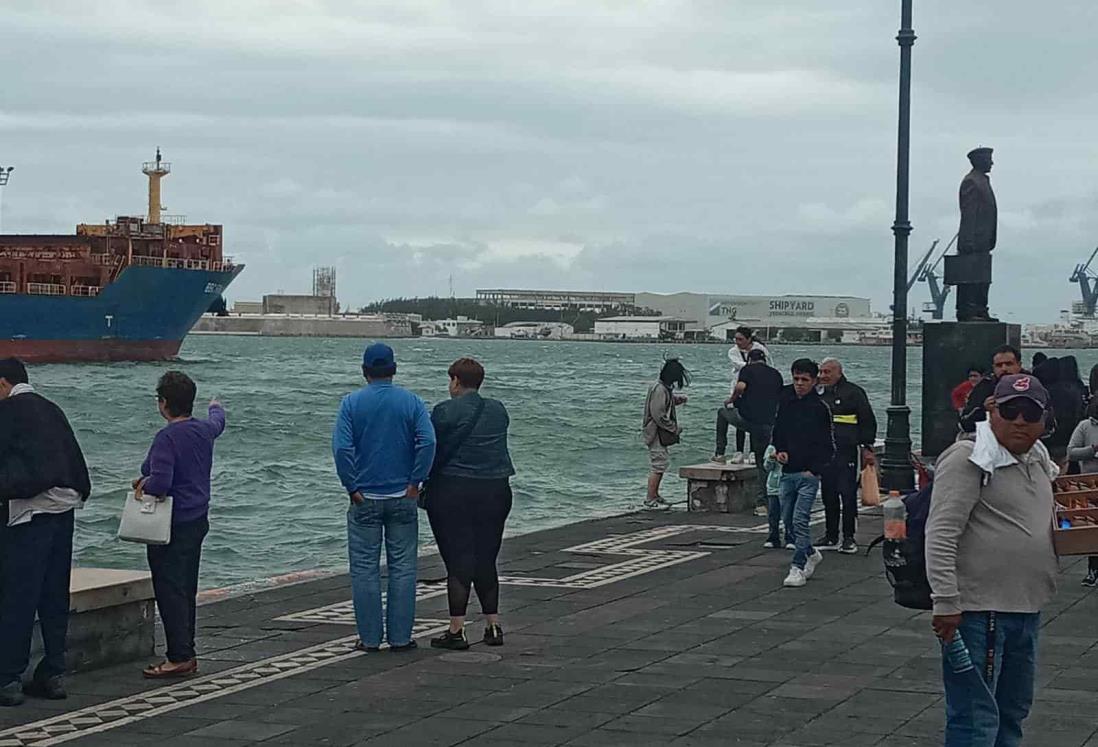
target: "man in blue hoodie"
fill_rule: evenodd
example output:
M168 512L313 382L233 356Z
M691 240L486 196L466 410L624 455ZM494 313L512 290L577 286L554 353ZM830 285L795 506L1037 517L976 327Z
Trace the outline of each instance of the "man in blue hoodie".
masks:
M365 349L362 371L369 385L343 398L333 433L333 453L338 476L349 497L348 526L349 564L360 649L372 652L380 649L383 629L380 575L380 550L384 540L388 574L386 637L392 651L407 651L417 647L412 637L415 609L418 533L417 500L421 484L428 476L435 454L435 435L427 408L419 397L392 382L397 369L393 349L382 343L374 343Z

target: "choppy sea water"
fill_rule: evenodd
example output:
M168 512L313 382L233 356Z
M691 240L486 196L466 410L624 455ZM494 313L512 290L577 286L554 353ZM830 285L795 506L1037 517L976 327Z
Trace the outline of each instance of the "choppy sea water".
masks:
M156 409L155 386L158 376L170 367L184 370L198 382L200 404L219 396L228 410L228 428L216 444L210 533L204 549L201 586L213 588L299 570L336 569L346 566L345 517L347 500L334 474L329 435L341 396L361 385L362 340L336 339L191 336L175 364L50 365L32 368L30 374L39 391L65 408L84 450L92 472L93 496L77 517L76 560L81 566L144 568L144 547L116 540L117 524L125 494L157 429L163 426ZM507 534L523 533L636 508L643 499L648 460L640 438L641 413L648 384L655 379L665 354L680 356L694 377L679 418L685 426L684 442L672 450L672 469L661 492L670 499L684 500L686 486L672 474L679 465L706 460L713 451L713 414L728 393L729 375L725 346L479 340L413 339L389 341L397 353L399 382L433 404L447 396L446 367L461 355L477 357L488 370L483 393L504 401L511 414L510 447L518 474L514 477L515 502ZM867 389L880 419L882 436L889 391L889 351L885 348L775 346L772 351L784 372L795 357L835 354L844 360L848 377ZM918 434L920 352L909 348L909 395L913 427ZM424 519L420 535L428 542L431 533Z

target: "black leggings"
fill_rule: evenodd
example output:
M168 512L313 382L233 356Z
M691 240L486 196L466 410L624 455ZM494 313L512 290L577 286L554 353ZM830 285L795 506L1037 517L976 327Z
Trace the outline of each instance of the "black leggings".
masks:
M512 493L508 479L480 479L442 476L431 481L427 511L429 520L448 574L447 584L450 616L462 617L466 614L471 590L474 586L484 614L498 614L499 588L496 561L501 545L505 523L512 506Z

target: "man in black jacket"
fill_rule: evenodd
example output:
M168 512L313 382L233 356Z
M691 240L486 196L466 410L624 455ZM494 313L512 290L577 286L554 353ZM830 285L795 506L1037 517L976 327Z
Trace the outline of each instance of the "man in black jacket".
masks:
M859 452L863 464L872 466L876 463L874 449L877 430L877 422L866 392L845 377L841 362L834 358L827 358L821 363L819 381L822 391L821 397L831 410L836 451L834 459L822 476L822 494L826 518L824 539L816 545L823 550L838 548L841 553L855 555L858 551L855 536L858 507L857 497ZM842 544L839 546L840 513L842 526Z
M73 509L81 507L91 491L86 462L67 419L59 407L34 392L22 363L15 359L0 360L0 502L5 510L0 547L2 586L0 593L0 705L11 706L22 704L24 694L52 699L66 698L62 677L64 672L74 520ZM20 680L29 663L32 632L37 613L45 654L26 687Z
M795 550L791 569L783 584L788 587L803 587L823 558L822 554L812 547L809 524L811 512L820 484L820 477L831 462L835 453L831 413L816 391L819 370L816 363L807 359L799 359L792 364L792 385L784 388L780 397L773 437L777 461L784 466L780 484L780 495L785 526L793 526Z
M972 389L960 418L961 430L966 433L975 433L976 423L987 420L987 402L993 398L996 385L1003 376L1023 373L1020 352L1010 344L1001 346L994 351L992 362L992 373L985 377Z

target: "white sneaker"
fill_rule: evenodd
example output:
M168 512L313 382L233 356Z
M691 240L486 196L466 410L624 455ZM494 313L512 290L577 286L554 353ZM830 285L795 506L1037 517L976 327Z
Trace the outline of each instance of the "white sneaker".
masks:
M769 513L767 507L763 506L757 506L754 510L754 516L759 517L768 517Z
M814 554L807 559L804 571L804 576L807 578L811 578L824 557L819 550L814 550Z
M807 580L805 572L795 566L790 569L789 573L783 582L783 586L792 588L805 587Z
M788 543L784 546L786 550L795 550L797 546L793 543Z
M643 504L644 509L649 510L669 510L671 506L666 500L659 496L658 496L653 500L646 499Z
M743 464L745 461L745 456L743 452L737 452L731 457L730 462L732 464Z

